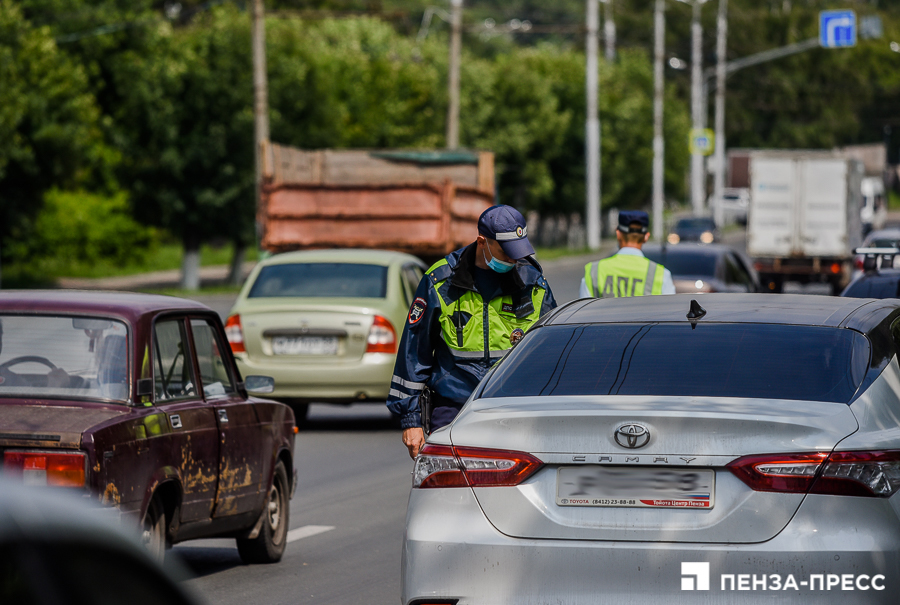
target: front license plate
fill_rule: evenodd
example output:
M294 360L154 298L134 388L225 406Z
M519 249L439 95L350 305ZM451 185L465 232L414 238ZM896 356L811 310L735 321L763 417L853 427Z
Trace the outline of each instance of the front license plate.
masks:
M636 467L594 466L562 467L558 469L556 503L560 506L684 508L711 509L714 504L714 492L715 472L710 469L680 469Z
M336 355L338 351L338 337L297 337L277 336L272 339L272 350L275 355Z

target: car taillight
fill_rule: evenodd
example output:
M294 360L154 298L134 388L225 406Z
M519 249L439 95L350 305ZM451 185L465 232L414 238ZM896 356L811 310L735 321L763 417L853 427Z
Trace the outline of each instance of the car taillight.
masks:
M416 460L413 482L413 487L422 488L445 487L466 487L514 486L521 483L541 467L543 463L527 453L479 448L446 446L428 444L421 451Z
M872 497L889 497L900 489L900 451L878 451L874 452L835 452L829 455L824 453L782 454L743 457L728 464L729 470L756 491L764 491Z
M391 323L385 318L381 316L375 315L368 335L366 353L389 353L393 354L397 352L397 344L396 333Z
M834 452L828 458L823 470L813 485L809 493L872 497L890 497L900 489L900 451L875 451L873 452Z
M745 456L729 463L727 467L731 472L755 491L798 493L807 493L822 464L827 457L827 453L801 453L799 454L781 454Z
M82 453L33 452L21 451L5 451L4 456L4 471L11 475L20 477L25 485L43 485L61 487L84 487L86 476L86 456Z
M241 323L239 314L236 314L229 317L228 318L225 325L225 330L226 336L233 353L245 353L245 349Z

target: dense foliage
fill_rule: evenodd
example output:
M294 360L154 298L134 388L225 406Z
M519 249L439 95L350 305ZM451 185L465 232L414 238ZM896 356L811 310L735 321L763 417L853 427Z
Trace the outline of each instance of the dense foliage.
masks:
M192 249L214 238L246 243L253 238L253 133L249 3L229 0L0 0L0 251L5 262L38 262L40 255L64 254L73 259L136 255L150 233L168 233ZM447 101L447 25L437 15L423 28L426 3L419 0L266 0L271 132L275 142L304 147L442 147ZM461 140L464 146L495 151L500 200L547 215L577 213L584 207L584 0L466 0L462 90ZM900 57L887 42L900 39L900 2L857 2L857 13L881 15L886 36L844 51L816 50L738 72L728 80L727 137L730 146L820 147L881 140L886 124L900 129ZM614 0L610 6L617 25L617 60L600 64L604 207L642 207L649 203L652 148L652 0ZM815 36L817 11L830 2L730 0L730 60ZM687 164L688 72L666 69L666 190L668 199L683 200ZM667 55L689 60L690 5L667 3ZM81 206L117 226L96 232L131 244L97 248L65 209ZM716 1L703 7L705 62L713 63ZM501 34L511 18L530 21L530 33ZM489 32L484 23L489 17L497 25Z

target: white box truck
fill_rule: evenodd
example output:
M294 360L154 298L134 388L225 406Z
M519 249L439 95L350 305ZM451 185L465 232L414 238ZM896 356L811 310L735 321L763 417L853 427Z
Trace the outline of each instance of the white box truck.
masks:
M753 257L762 282L770 291L781 292L785 281L829 283L834 294L838 294L849 281L852 269L853 250L861 244L862 230L860 218L861 190L864 168L858 160L843 158L831 152L803 151L755 151L750 155L750 203L747 232L747 253Z

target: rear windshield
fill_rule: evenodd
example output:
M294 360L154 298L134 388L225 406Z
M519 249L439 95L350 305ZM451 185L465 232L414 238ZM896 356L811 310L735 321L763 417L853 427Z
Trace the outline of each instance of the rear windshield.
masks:
M802 400L849 403L864 376L869 362L869 344L864 336L851 330L819 327L752 324L700 324L694 329L686 322L682 324L620 324L577 326L551 326L535 330L503 360L484 387L481 397L613 395L724 397Z
M100 399L123 402L129 399L127 329L123 322L112 319L48 315L0 315L0 397L43 397Z
M673 251L664 253L654 251L646 254L647 258L661 264L675 276L716 276L716 270L717 256L700 251L695 254Z
M368 264L331 263L298 263L265 266L258 275L249 292L249 298L282 297L295 297L312 298L319 297L354 298L384 298L386 294L387 267Z

